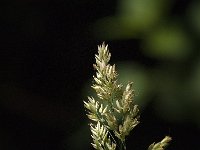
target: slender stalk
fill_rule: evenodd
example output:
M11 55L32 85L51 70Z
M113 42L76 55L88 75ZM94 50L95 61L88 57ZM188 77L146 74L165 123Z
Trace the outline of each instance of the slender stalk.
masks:
M125 142L124 142L120 140L119 141L119 149L122 150L126 150L126 146Z

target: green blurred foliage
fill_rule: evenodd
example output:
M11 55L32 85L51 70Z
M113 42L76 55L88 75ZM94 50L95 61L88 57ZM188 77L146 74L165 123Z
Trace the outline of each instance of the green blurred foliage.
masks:
M153 30L150 34L149 32L148 38L146 38L144 42L145 48L144 50L147 55L150 56L154 57L158 59L169 59L180 60L186 58L187 58L191 51L191 44L190 40L188 36L181 27L179 27L176 25L169 25L165 26L161 26L160 28Z
M127 26L129 26L133 29L136 28L135 32L136 31L140 30L141 32L150 28L159 21L162 15L164 14L168 1L162 0L122 0L124 1L119 1L119 17L120 17L122 22L126 22Z
M121 0L119 2L117 15L115 16L110 16L102 19L96 22L95 27L95 32L96 36L97 36L104 39L120 39L124 38L126 39L128 38L142 36L139 34L143 34L148 31L161 21L163 15L164 17L166 13L167 12L169 7L166 6L168 6L170 2L165 0Z
M200 19L200 2L193 0L189 2L189 5L183 7L185 10L175 12L177 1L159 0L119 0L116 15L114 16L108 16L97 21L94 25L94 31L95 35L98 39L109 40L118 40L135 39L141 41L140 51L144 56L144 58L155 60L158 64L152 67L144 66L134 60L129 60L132 62L123 62L117 63L120 81L134 81L134 85L136 93L136 101L143 108L152 101L157 114L166 119L173 121L187 121L195 123L200 126L200 61L199 51Z

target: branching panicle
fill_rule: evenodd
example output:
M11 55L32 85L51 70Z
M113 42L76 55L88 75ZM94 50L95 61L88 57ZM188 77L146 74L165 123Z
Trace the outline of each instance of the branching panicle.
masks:
M134 91L132 88L132 82L127 84L125 88L117 82L117 77L118 75L115 69L115 65L110 65L109 63L111 56L111 54L108 49L108 45L103 44L98 47L98 53L99 54L95 55L96 64L93 65L96 71L96 75L92 77L94 78L94 83L91 87L96 91L97 96L96 98L88 97L88 102L84 101L84 105L87 110L88 114L87 113L88 118L92 121L91 126L92 135L93 141L93 147L98 150L115 150L117 146L121 149L126 149L125 142L126 136L130 135L130 131L139 123L139 113L138 115L139 110L137 106L134 101ZM118 139L119 142L117 142L113 139ZM157 149L148 149L151 150L159 150ZM153 146L151 144L150 148ZM114 137L116 138L109 138Z

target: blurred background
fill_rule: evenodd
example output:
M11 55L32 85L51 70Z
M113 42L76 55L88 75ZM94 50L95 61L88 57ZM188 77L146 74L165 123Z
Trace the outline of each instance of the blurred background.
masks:
M141 117L141 122L132 132L127 141L127 149L144 150L152 143L160 140L166 135L172 136L173 140L168 149L185 150L194 149L199 146L200 124L200 44L200 2L196 0L99 0L59 0L55 1L45 0L1 0L0 18L1 22L0 29L0 150L88 150L93 148L89 145L92 141L85 111L83 107L83 100L86 100L88 95L92 95L94 91L91 91L92 77L94 70L92 65L95 61L94 55L97 51L97 46L104 41L108 43L112 54L111 63L116 64L119 75L119 81L124 84L133 80L136 95L135 100L140 107Z

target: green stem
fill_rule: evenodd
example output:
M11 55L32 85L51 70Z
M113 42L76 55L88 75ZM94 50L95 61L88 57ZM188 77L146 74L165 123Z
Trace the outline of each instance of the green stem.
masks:
M125 142L124 142L120 140L119 141L120 145L119 146L120 150L126 150L126 146Z

